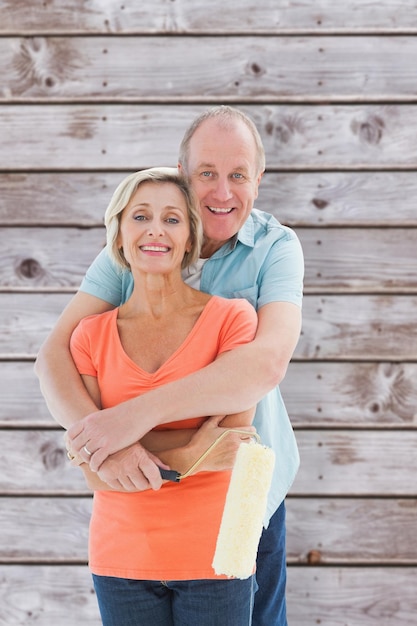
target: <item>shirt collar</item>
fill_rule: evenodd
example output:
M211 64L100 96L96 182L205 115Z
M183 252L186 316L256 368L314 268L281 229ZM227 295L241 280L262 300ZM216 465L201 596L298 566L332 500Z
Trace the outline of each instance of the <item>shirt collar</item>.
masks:
M250 213L247 219L237 234L237 239L243 244L249 247L254 247L254 223L252 213Z
M234 250L236 246L238 241L244 245L253 248L254 246L254 224L252 214L249 214L248 218L236 235L235 235L209 258L217 258L225 256Z

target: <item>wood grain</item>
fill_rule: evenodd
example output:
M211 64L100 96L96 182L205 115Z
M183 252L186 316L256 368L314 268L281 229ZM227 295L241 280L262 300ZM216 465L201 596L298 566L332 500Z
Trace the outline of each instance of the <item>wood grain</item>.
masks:
M306 269L302 335L281 388L299 443L302 465L287 500L288 570L287 607L291 626L412 626L417 612L416 490L417 244L417 99L415 86L417 9L399 0L321 0L315 3L242 0L239 4L182 0L122 3L110 0L69 3L65 0L0 0L0 479L1 501L0 566L0 626L72 626L77 623L99 626L98 610L86 561L91 498L80 473L67 464L61 430L49 414L32 368L36 353L104 241L103 213L117 184L128 172L154 165L175 165L182 134L196 115L215 103L231 103L252 116L265 144L267 166L256 205L296 229L304 247Z
M289 496L287 500L288 545L288 562L289 566L304 565L342 565L355 566L364 565L383 566L415 565L417 561L417 550L414 539L417 499L373 498L364 499L352 498L318 498L314 500ZM92 504L91 498L70 497L31 497L25 496L20 498L2 497L2 535L0 539L0 563L86 564L87 558L88 528Z
M303 248L305 260L305 293L373 293L417 293L417 229L404 228L388 229L327 228L315 229L298 228L297 232ZM18 288L77 289L91 262L105 244L105 228L101 226L93 229L67 228L4 228L0 227L0 238L4 255L0 260L0 290Z
M66 37L0 38L0 84L8 86L0 91L0 99L18 101L43 100L49 103L62 100L135 101L139 102L180 100L241 101L243 94L253 102L288 101L314 102L379 101L401 102L405 99L415 100L415 67L417 63L417 50L413 36L384 37L348 36L342 37L250 37L241 35L224 38L205 36L174 37L170 36L136 37ZM201 81L201 67L204 67L204 82Z
M17 563L21 562L34 563L62 563L87 564L88 529L92 506L92 498L49 498L45 497L31 498L6 498L2 499L2 531L0 553L2 562Z
M357 496L413 496L416 490L417 456L414 449L417 444L417 431L408 431L406 434L400 431L339 431L324 430L320 432L312 431L298 431L296 436L301 458L300 468L291 490L292 494L317 497L321 495L337 496L342 493L344 497Z
M415 383L417 376L417 364L401 362L396 363L388 362L297 362L293 361L290 365L286 376L280 387L294 428L376 428L417 428L417 387Z
M272 213L282 223L295 227L332 227L336 226L353 227L417 227L417 219L414 198L417 194L417 180L414 171L356 172L294 172L278 173L267 171L262 180L259 196L256 201L256 208ZM120 172L42 172L0 173L0 225L27 226L70 226L97 227L103 224L104 211L116 186L130 171Z
M305 295L303 309L303 326L300 339L294 354L294 360L318 360L397 361L415 361L417 353L417 333L415 322L417 311L417 295L376 295L360 294L344 295L332 294L328 295ZM0 358L34 358L43 342L71 297L72 293L38 293L0 293Z
M280 387L293 425L297 430L305 428L382 429L391 428L417 429L417 387L415 383L417 372L417 363L396 363L384 362L378 363L293 361L290 365L286 376ZM57 424L49 413L40 391L38 381L34 374L32 361L11 361L0 361L0 427L33 428L56 428Z
M417 30L417 15L406 3L389 0L378 2L374 0L351 0L336 4L331 0L320 0L319 4L284 2L277 5L276 0L264 0L260 3L253 0L241 0L238 12L233 4L226 4L220 0L212 0L209 12L206 4L200 0L177 0L168 4L163 0L154 0L150 3L129 3L121 4L115 0L90 0L87 6L79 1L76 12L65 0L51 0L46 4L37 0L32 11L25 0L1 0L0 5L4 16L0 28L1 33L52 33L88 34L95 33L152 34L165 32L177 35L188 33L218 33L226 36L235 33L269 33L275 35L281 32L305 32L316 33L327 31L344 33L361 32L384 32L397 33L402 31L413 32Z
M90 574L86 566L56 565L39 566L27 564L25 565L6 565L0 566L0 578L2 582L0 589L0 623L5 626L27 626L32 623L41 626L73 626L77 623L89 626L101 626L100 616Z
M415 493L415 477L417 469L415 450L417 443L417 432L413 430L404 435L403 431L346 431L338 429L337 431L327 430L319 431L299 430L296 435L301 457L301 467L290 493L296 495L320 497L320 495L337 496L342 493L344 497L363 496L379 496L412 497ZM5 430L0 432L0 442L3 453L0 463L0 492L4 495L12 493L19 494L69 495L88 494L81 471L69 465L63 440L63 432L59 430L35 430L31 431Z
M417 562L417 552L413 538L416 528L417 499L373 498L322 498L308 499L289 497L286 504L287 508L288 540L287 550L288 560L291 564L300 563L314 565L344 564L349 565L369 564L411 565Z
M417 606L415 593L416 579L415 569L404 567L324 567L300 566L288 568L287 602L289 623L304 626L320 623L324 626L340 626L346 624L361 626L410 626L413 622ZM101 625L90 575L86 565L0 565L0 578L2 582L0 589L0 623L10 626L26 626L32 622L44 626L73 626L75 622L93 626ZM395 600L391 601L393 588L395 591ZM36 580L36 591L32 582Z
M71 105L34 104L6 105L0 107L0 168L6 172L33 170L73 170L140 169L157 165L176 166L178 147L186 128L196 115L207 109L207 105L157 104L96 105L75 103ZM264 141L268 168L294 171L311 170L385 170L400 169L409 170L417 168L417 106L412 104L380 105L324 105L320 107L296 105L243 105L239 107L253 118Z
M414 622L417 609L417 604L415 592L417 581L416 568L404 567L316 567L289 567L288 572L288 622L297 626L310 626L315 623L324 626L411 626Z

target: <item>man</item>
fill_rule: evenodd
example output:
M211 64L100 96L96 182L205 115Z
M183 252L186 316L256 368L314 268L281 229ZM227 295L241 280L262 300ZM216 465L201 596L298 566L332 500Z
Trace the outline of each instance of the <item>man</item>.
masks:
M143 395L115 408L98 411L84 390L69 353L69 337L81 317L110 309L128 298L133 287L129 272L119 274L103 250L90 268L79 291L67 307L39 353L36 369L49 408L59 423L68 428L72 447L110 486L115 479L129 480L138 488L160 486L159 470L145 450L136 444L129 456L118 451L132 445L156 425L199 415L222 415L242 411L258 403L254 424L264 443L275 449L276 465L265 524L259 547L256 576L259 588L255 596L253 622L255 626L286 626L285 587L285 496L295 476L299 461L295 439L278 387L285 374L300 334L303 269L303 257L299 242L293 231L280 225L271 215L252 209L265 167L265 157L261 139L252 121L237 109L223 106L211 109L195 120L185 135L180 148L179 167L190 182L199 200L204 232L204 242L200 261L186 280L193 286L210 293L227 297L245 297L257 308L258 328L254 341L226 354L216 362L192 375Z

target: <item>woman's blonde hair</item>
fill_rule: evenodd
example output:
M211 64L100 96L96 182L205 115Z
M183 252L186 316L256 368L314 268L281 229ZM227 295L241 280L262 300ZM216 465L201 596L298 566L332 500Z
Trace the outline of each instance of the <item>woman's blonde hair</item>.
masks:
M130 267L117 243L120 230L120 225L122 213L139 186L147 181L155 184L164 183L171 183L177 186L183 195L186 203L190 229L191 250L185 252L182 263L182 268L186 268L197 260L200 254L202 239L202 227L198 203L196 198L185 178L178 172L177 168L165 167L156 167L133 173L125 178L116 189L105 212L105 224L107 231L107 246L108 254L116 264L124 268Z

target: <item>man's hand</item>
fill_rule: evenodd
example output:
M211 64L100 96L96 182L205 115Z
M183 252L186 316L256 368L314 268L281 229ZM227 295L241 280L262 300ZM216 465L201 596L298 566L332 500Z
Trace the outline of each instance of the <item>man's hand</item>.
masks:
M89 464L91 470L97 472L108 456L122 450L138 441L143 434L136 436L134 432L134 427L139 421L134 419L130 425L129 419L118 413L118 406L94 412L74 424L68 429L67 434L69 445L74 454L78 454L83 460Z
M163 482L159 468L170 469L169 466L160 461L155 455L145 450L141 444L137 443L107 458L97 473L90 470L87 463L77 454L73 453L67 433L64 433L64 439L67 450L67 455L73 468L83 465L88 488L94 490L102 490L108 487L117 491L139 492L149 489L158 490Z

